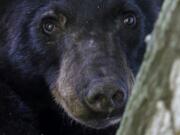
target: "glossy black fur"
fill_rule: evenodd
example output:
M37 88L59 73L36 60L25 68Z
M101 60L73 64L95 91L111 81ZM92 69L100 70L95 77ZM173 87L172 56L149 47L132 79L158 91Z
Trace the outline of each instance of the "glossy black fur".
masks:
M54 101L52 96L50 87L57 81L61 67L62 61L67 60L69 66L66 68L70 70L67 77L73 79L73 85L80 101L84 104L84 95L88 92L82 90L89 87L92 80L112 76L127 93L129 95L128 83L126 82L131 71L135 77L142 62L144 52L146 47L144 41L145 36L152 31L154 23L157 17L160 8L154 0L12 0L1 0L0 5L0 85L0 109L3 105L5 109L0 110L0 118L5 120L0 120L0 129L0 135L21 135L34 135L42 133L46 135L114 135L116 130L117 125L106 129L97 130L88 128L73 121ZM49 9L63 13L68 19L65 30L50 37L37 30L43 13ZM117 26L116 22L120 16L121 11L125 12L131 10L137 15L138 21L137 27L132 29L124 26ZM17 121L15 128L12 124L7 124L7 121ZM88 47L89 42L93 39L95 47ZM24 106L26 111L24 113L18 106L20 105ZM27 117L24 119L19 116L22 114L27 113ZM7 116L7 113L13 111L13 117ZM12 107L11 103L6 103L7 100L17 104ZM100 66L104 68L104 73L100 70ZM21 125L25 119L25 126ZM97 119L101 116L94 115ZM13 95L13 98L9 98L9 95ZM6 131L12 128L12 132ZM73 40L73 33L76 37ZM24 130L28 128L33 130ZM16 129L18 129L16 134Z

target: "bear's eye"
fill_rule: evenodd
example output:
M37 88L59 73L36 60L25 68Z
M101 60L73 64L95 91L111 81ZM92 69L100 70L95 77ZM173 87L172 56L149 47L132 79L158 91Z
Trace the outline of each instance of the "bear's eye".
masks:
M56 25L54 21L50 20L45 20L43 23L42 28L43 26L43 32L47 34L51 34L55 31L57 26Z
M42 23L42 27L43 31L45 34L49 34L49 35L57 31L58 30L63 30L65 27L67 19L66 18L64 15L60 14L60 15L55 17L51 16L49 16L43 19Z
M124 15L123 19L123 23L128 26L134 27L137 23L137 19L135 15L133 13L129 13L125 15Z

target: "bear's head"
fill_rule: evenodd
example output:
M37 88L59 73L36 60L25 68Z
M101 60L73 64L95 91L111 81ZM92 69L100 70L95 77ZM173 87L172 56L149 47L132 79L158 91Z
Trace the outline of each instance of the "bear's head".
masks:
M4 48L6 48L8 57L11 65L17 72L16 74L32 79L40 75L49 87L49 90L56 103L64 109L71 118L86 126L98 129L107 127L120 121L123 112L132 88L135 76L139 68L143 55L145 49L144 40L145 35L152 30L153 23L157 15L157 11L153 1L149 0L140 1L128 0L52 0L50 1L46 0L42 1L30 0L22 1L16 0L9 5L9 10L5 17L6 23L4 27L7 35Z

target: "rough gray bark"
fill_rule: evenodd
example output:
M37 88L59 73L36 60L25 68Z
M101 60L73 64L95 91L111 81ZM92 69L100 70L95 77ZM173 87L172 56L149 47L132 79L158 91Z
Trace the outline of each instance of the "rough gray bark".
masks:
M163 7L163 10L155 27L155 29L149 41L147 52L145 56L145 59L139 74L131 97L126 109L125 114L121 123L120 129L118 130L117 135L180 135L180 0L166 0Z

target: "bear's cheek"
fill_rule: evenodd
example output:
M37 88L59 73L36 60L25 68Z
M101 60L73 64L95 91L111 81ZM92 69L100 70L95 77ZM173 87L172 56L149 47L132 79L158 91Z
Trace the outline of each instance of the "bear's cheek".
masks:
M78 120L79 122L79 119L83 119L88 116L85 115L88 115L87 109L84 106L80 101L74 89L71 85L72 84L67 83L65 80L57 79L62 81L57 81L56 88L55 86L52 90L52 96L53 96L56 103L60 106L62 106L66 113L67 111L68 115L74 119Z

